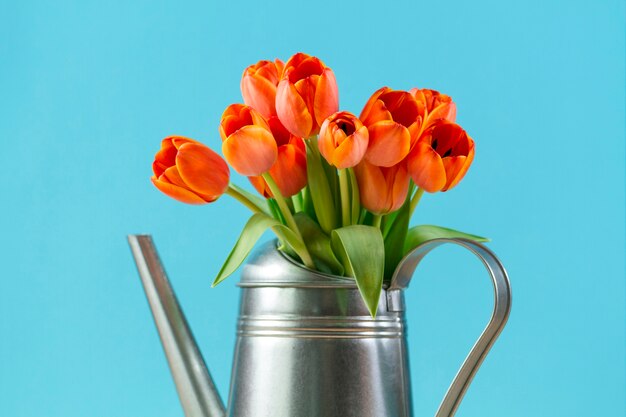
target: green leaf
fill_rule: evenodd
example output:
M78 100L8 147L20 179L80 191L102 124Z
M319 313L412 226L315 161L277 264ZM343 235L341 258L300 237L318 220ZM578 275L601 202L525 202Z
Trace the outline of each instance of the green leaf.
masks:
M395 212L395 216L387 220L390 225L384 237L385 253L385 279L390 280L398 264L404 256L404 246L409 226L410 214L410 197L408 197L400 209Z
M315 212L316 216L323 231L329 233L337 226L337 215L334 203L335 200L324 169L319 152L317 149L317 143L314 139L310 139L307 143L307 166L308 188Z
M341 276L345 273L342 265L336 257L332 249L330 239L321 229L317 223L304 213L297 213L294 217L307 248L313 259L315 266L318 271Z
M337 168L331 165L321 156L320 160L329 184L330 190L333 196L333 201L339 201L340 196L339 181Z
M241 187L240 187L233 183L229 185L238 192L243 195L266 213L266 214L271 215L268 205L268 200L250 192Z
M283 224L287 224L281 212L275 199L270 197L267 201L267 203L270 213L267 213L271 216L278 220Z
M466 233L451 229L432 225L420 225L412 228L408 231L404 247L404 255L405 255L414 248L427 241L439 238L463 238L479 242L487 242L491 239Z
M315 221L317 221L317 218L314 209L310 193L309 188L307 185L301 192L302 193L303 201L303 210L309 217Z
M247 222L240 236L220 270L212 285L214 287L225 279L238 269L250 252L258 240L268 228L272 228L279 237L297 253L301 253L304 248L304 245L293 231L280 223L279 221L263 213L255 213Z
M382 288L384 268L384 243L380 230L374 227L361 225L354 225L332 230L331 241L332 247L344 266L347 275L354 277L362 297L372 317L375 317Z

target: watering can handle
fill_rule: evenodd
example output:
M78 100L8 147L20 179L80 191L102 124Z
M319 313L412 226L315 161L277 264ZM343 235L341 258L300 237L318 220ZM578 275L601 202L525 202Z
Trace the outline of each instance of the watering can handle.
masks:
M511 308L511 291L509 279L503 266L496 256L484 246L471 240L456 238L444 238L427 241L415 248L404 257L396 269L387 293L389 311L404 311L402 291L407 288L415 270L420 261L433 249L445 243L453 243L468 249L482 261L489 273L494 288L495 302L492 317L466 358L451 384L440 405L435 417L453 417L467 389L490 349L506 324Z

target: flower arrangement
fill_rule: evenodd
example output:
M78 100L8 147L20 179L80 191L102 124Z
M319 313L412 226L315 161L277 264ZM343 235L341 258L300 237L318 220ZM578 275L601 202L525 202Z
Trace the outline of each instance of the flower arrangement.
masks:
M457 107L449 96L430 89L393 90L385 86L372 94L359 116L339 108L338 88L333 71L318 58L299 52L286 61L261 61L245 69L240 83L244 104L232 104L224 110L219 128L224 159L208 147L190 138L172 136L164 139L153 163L153 184L166 195L187 204L208 204L227 194L254 212L213 283L214 287L234 272L246 258L256 242L267 229L271 229L280 241L279 249L306 267L325 273L354 278L370 314L375 317L381 288L390 281L397 266L405 254L427 240L444 237L459 237L480 241L484 238L433 225L409 226L409 221L424 192L444 192L456 186L465 175L474 158L474 141L455 121ZM240 174L247 176L259 195L254 194L230 182L229 165Z

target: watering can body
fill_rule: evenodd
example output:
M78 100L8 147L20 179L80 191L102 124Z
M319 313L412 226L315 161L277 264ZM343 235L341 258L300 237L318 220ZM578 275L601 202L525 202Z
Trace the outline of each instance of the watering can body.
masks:
M412 411L404 299L404 293L414 269L427 252L448 239L426 245L404 260L389 286L383 289L375 318L371 317L353 280L319 273L300 266L276 249L275 243L270 242L256 251L243 268L239 285L241 298L230 390L225 408L205 366L149 236L130 236L129 239L186 416L215 417L413 417ZM437 417L452 416L483 359L505 324L510 308L510 289L505 272L495 257L482 246L468 241L456 241L476 253L486 266L494 283L495 303L493 317L459 371L437 413Z

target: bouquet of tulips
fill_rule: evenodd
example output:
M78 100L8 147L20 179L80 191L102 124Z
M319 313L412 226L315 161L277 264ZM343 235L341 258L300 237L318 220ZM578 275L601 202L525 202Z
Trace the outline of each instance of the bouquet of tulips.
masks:
M287 61L261 61L245 69L240 83L244 104L232 104L224 110L219 128L224 159L205 145L186 137L172 136L164 139L154 161L152 183L166 195L188 204L210 204L226 193L249 208L253 213L213 284L218 284L239 267L263 233L270 228L278 237L280 250L310 269L354 279L371 314L375 316L382 286L390 280L398 264L406 253L427 240L444 237L460 237L481 241L487 239L441 227L426 225L409 228L409 221L424 192L432 193L450 190L464 177L474 157L474 142L455 121L456 106L450 97L430 89L394 90L384 87L373 93L359 115L339 110L338 89L333 71L318 58L298 52ZM247 191L231 182L228 163L237 173L247 176L259 195Z

